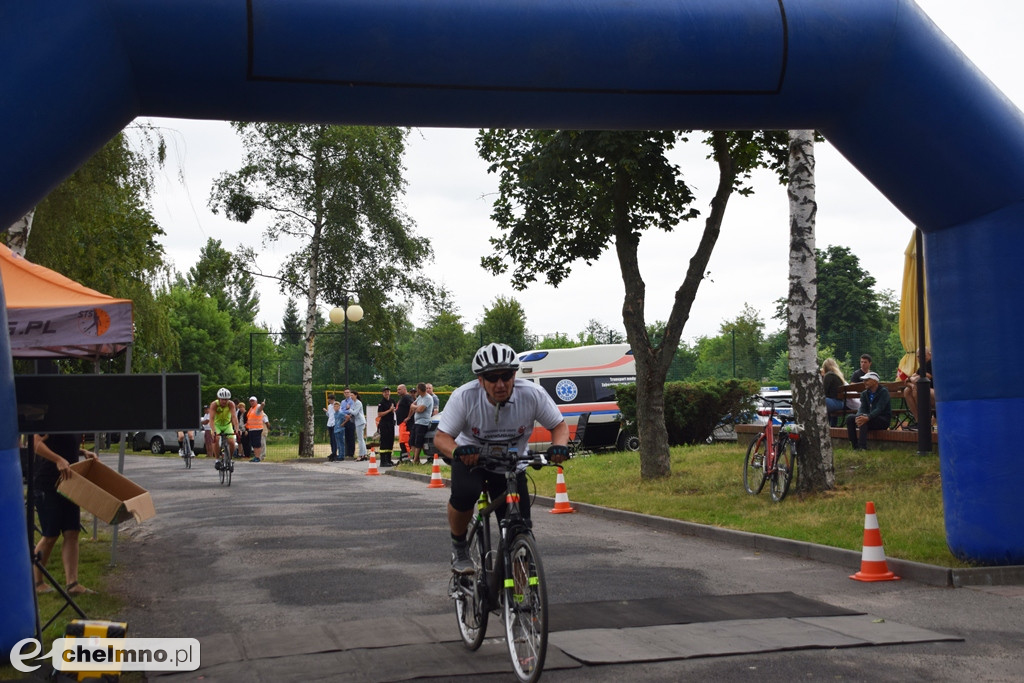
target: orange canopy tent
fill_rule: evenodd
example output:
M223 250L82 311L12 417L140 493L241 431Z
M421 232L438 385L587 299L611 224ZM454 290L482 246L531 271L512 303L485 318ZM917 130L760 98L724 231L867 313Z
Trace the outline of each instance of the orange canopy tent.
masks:
M133 340L133 309L131 300L114 298L86 287L58 273L14 255L7 246L0 244L0 274L6 299L9 336L12 356L23 358L98 358L116 355L124 351Z

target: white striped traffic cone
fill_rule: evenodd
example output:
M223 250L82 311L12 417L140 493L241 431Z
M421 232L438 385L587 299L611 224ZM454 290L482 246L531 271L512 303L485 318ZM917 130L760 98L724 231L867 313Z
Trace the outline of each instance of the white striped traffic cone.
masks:
M435 452L433 459L431 478L427 488L445 488L445 485L441 476L439 455Z
M867 502L866 506L865 525L862 554L861 570L850 576L851 579L867 582L897 580L901 577L896 576L888 569L876 513L873 502Z
M376 460L375 451L371 447L369 454L369 459L367 472L365 474L368 476L379 476L380 474L378 469Z
M573 513L577 510L571 507L567 493L567 489L564 477L563 468L559 466L557 469L556 486L555 505L549 512L556 514Z

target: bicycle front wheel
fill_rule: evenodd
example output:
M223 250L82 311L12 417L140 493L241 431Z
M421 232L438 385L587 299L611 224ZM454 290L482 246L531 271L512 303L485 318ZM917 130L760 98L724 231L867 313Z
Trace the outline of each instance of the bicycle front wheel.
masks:
M477 650L483 642L486 632L489 613L487 601L484 559L486 550L484 540L485 526L474 523L467 538L470 556L476 570L473 575L452 576L450 593L455 601L456 613L460 634L465 645L471 651Z
M509 551L512 574L505 579L503 607L506 638L514 670L518 680L531 683L540 678L545 658L548 634L548 622L546 589L540 557L533 536L528 533L521 533L512 540Z
M764 487L766 477L764 467L766 452L766 440L763 433L750 442L746 454L743 473L743 481L745 490L752 495L758 495Z
M774 470L771 474L770 491L771 499L776 502L782 501L787 494L795 471L795 456L796 442L783 438L779 446Z
M230 487L232 478L233 468L231 454L230 450L226 450L225 461L225 465L223 470L226 474L226 485Z

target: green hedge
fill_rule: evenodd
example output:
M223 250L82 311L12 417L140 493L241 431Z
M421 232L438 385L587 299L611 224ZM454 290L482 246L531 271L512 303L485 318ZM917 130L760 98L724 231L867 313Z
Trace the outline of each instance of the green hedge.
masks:
M725 380L706 380L698 382L670 382L665 384L665 418L670 446L703 443L711 434L716 424L727 414L738 414L752 407L752 398L759 391L759 384L754 380L729 379ZM616 397L625 423L632 432L636 431L636 384L616 386Z

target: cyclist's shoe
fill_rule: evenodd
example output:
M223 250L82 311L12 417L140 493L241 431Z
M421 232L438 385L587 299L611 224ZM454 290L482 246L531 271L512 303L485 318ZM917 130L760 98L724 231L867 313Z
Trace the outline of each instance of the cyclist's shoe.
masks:
M451 567L454 574L466 575L475 573L475 567L469 556L469 552L468 543L462 543L452 542L452 563Z
M215 461L215 469L219 471L222 469L222 463L219 459Z

